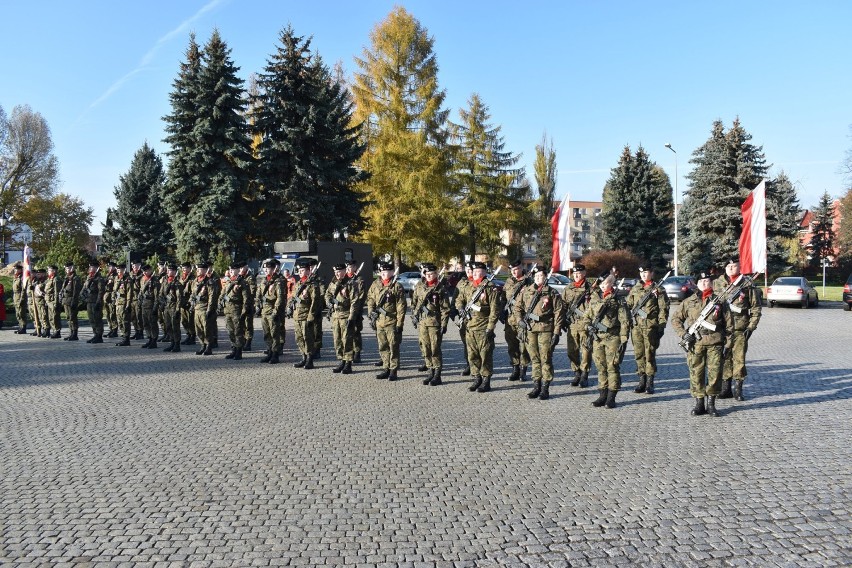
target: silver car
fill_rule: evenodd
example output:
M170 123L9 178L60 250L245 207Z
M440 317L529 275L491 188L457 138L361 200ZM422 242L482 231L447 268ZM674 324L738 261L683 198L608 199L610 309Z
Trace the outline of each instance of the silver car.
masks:
M696 284L691 276L679 275L681 276L670 276L663 281L662 285L669 299L676 301L683 301L697 290Z
M420 272L411 271L409 272L403 272L399 274L397 282L402 286L408 296L412 295L414 288L418 282L420 282L422 277Z
M566 287L572 284L572 280L564 275L557 273L553 273L548 279L547 283L549 287L555 290L559 293L562 294L562 293Z
M801 277L779 277L766 289L766 298L768 303L768 307L773 307L777 304L795 304L800 305L802 309L818 306L818 297L817 290L811 286L805 278Z

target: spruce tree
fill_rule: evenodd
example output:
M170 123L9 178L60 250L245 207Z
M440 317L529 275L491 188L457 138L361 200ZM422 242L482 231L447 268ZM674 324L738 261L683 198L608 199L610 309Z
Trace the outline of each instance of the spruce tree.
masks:
M821 266L823 260L835 256L834 209L833 198L825 191L813 213L812 236L809 247L811 266L817 267Z
M269 57L263 73L258 75L256 95L252 99L252 127L257 146L258 163L255 182L258 192L257 211L259 226L269 240L304 239L309 237L330 238L334 230L345 229L356 233L361 227L362 198L353 186L366 176L355 167L365 148L358 139L358 128L352 126L352 106L348 92L339 81L335 80L319 55L310 51L311 38L298 37L289 25L280 35L277 51Z
M767 272L772 275L787 268L790 264L791 253L795 258L796 251L791 249L792 242L797 250L799 246L798 232L801 213L794 186L783 171L767 185L766 193L767 251Z

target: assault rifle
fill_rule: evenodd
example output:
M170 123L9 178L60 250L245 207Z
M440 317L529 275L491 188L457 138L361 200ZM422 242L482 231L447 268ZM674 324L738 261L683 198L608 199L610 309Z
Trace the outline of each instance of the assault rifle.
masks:
M551 269L542 285L536 291L531 299L530 304L527 308L519 323L519 339L521 339L522 343L526 343L526 336L528 332L532 330L532 323L540 320L539 316L533 313L533 311L540 299L544 287L547 283L547 281L552 274L553 270Z
M567 308L565 320L563 324L563 331L567 331L571 323L573 323L582 319L584 314L580 311L580 307L590 296L592 291L597 290L601 282L610 274L610 270L608 270L600 275L592 284L588 292L577 296L571 304Z
M423 298L423 300L419 305L412 305L412 322L415 329L419 328L418 327L421 316L425 317L429 317L428 302L427 300L429 295L442 294L444 285L446 280L445 273L445 268L442 268L439 274L439 278L433 290L429 291Z
M702 328L711 331L716 331L716 325L712 324L707 321L711 313L713 313L716 307L726 302L740 294L742 290L754 284L754 278L760 273L755 273L751 275L742 274L727 286L725 290L719 295L714 295L712 301L705 306L693 324L689 327L680 340L678 345L687 352L691 351L696 342L702 338Z
M461 329L473 316L472 311L480 311L480 307L477 302L485 289L485 286L481 284L474 293L466 306L459 312L459 316L456 321L456 325ZM485 281L490 283L501 270L503 266L499 266Z
M537 266L537 262L533 266L523 280L516 287L511 297L507 302L498 319L505 325L509 318L511 317L514 306L523 290L532 282L530 276L535 270Z
M592 323L586 325L587 337L585 341L585 346L587 349L591 349L594 341L600 339L599 333L605 333L609 331L609 326L604 325L602 321L606 314L606 302L604 301L600 307ZM613 296L619 304L619 308L620 310L624 304L614 296L615 292L614 291L615 287L613 287ZM623 344L620 355L623 359L623 354L626 344Z
M646 319L648 315L644 308L645 305L651 298L657 290L662 290L662 284L670 275L672 271L670 270L661 280L647 290L643 296L630 312L630 321L635 323L637 316Z
M332 293L329 295L330 301L327 312L327 319L331 322L335 304L337 303L336 297L339 292L341 286L350 280L356 278L365 264L362 262L357 271L351 277L345 273L343 277L335 283L335 286Z
M382 296L368 316L370 321L370 325L373 330L377 330L377 321L380 315L387 315L387 311L383 307L387 301L389 294L386 289ZM392 288L397 281L399 276L399 267L397 267L394 272L391 281L387 287L388 289Z
M740 274L733 282L728 285L721 295L724 301L730 304L743 290L749 288L754 284L754 279L761 273L757 272L752 274Z
M301 295L307 287L309 285L316 281L319 268L323 262L320 261L314 268L311 274L304 282L300 282L298 287L294 292L288 303L285 315L286 318L292 318L295 312L296 305Z

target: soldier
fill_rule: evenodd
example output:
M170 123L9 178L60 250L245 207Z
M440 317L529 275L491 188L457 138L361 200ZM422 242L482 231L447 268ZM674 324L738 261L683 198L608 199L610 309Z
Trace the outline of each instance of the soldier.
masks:
M399 357L404 321L406 305L405 291L399 283L393 279L393 264L388 262L380 262L379 267L379 278L374 281L368 291L367 298L367 305L371 326L376 332L379 352L383 369L375 378L396 381L399 365Z
M143 320L143 329L149 340L141 347L144 349L152 349L157 348L157 342L159 334L159 328L157 316L158 306L159 282L150 265L146 263L142 268L142 275L138 282L137 296L137 301L139 305L139 311Z
M690 370L690 392L696 402L691 414L696 416L706 414L716 417L720 415L715 406L716 399L721 390L721 374L723 363L723 346L730 349L733 319L727 305L714 294L710 274L703 272L696 275L695 279L699 292L684 300L672 316L672 325L678 336L690 345L686 360ZM707 305L714 302L718 303L705 319L706 326L702 326L698 336L688 336L687 331L698 318ZM707 406L705 410L705 395L707 398Z
M515 307L522 296L524 290L530 283L523 268L521 260L517 260L509 265L510 274L505 283L503 290L506 302L505 306L501 312L501 316L504 327L504 336L513 370L509 377L509 381L525 380L527 369L530 363L530 357L527 351L526 344L519 339L518 327L519 321L515 312Z
M108 338L114 338L118 337L119 329L119 323L115 306L114 298L115 284L117 276L116 264L110 260L107 263L108 271L104 283L103 308L109 327Z
M455 294L451 301L451 318L454 320L458 313L456 308L455 301L464 290L469 287L472 279L473 269L473 262L469 262L464 265L465 276L460 279L456 285ZM461 376L470 376L471 372L471 368L469 362L469 356L467 344L467 335L466 333L467 323L464 321L460 327L460 337L462 344L462 350L464 358L464 365Z
M422 266L425 278L415 285L412 296L412 320L419 331L419 342L424 360L428 371L428 376L421 382L425 385L436 386L442 384L441 374L443 365L442 348L442 337L446 332L449 319L450 303L444 280L438 280L437 267L433 264L427 263Z
M144 324L141 305L139 301L139 290L143 274L141 268L143 264L139 261L131 261L131 272L129 276L132 285L130 301L131 320L135 333L132 339L137 340L144 338Z
M184 302L184 287L177 275L177 264L168 262L165 276L160 282L159 303L163 308L163 317L164 333L169 337L170 345L162 350L166 352L181 352L181 346L181 307Z
M20 263L16 263L13 268L13 282L12 286L13 292L13 303L18 324L18 329L14 332L17 334L27 334L27 302L28 298L27 289L27 285L24 281L23 276L23 267Z
M93 331L93 337L86 342L91 344L103 343L103 312L105 281L101 275L98 260L92 259L89 263L89 267L86 279L83 283L81 294L85 301L87 306L87 315Z
M224 358L241 361L245 338L245 326L246 312L250 306L248 298L249 285L239 273L241 268L245 266L245 262L234 262L229 266L227 283L223 287L222 297L224 301L224 310L226 321L226 326L231 344L231 353Z
M257 281L252 270L248 267L247 263L243 262L239 270L239 274L246 286L244 290L246 301L246 306L243 317L244 338L243 351L248 352L252 350L252 343L254 331L254 320L256 307L255 300L257 293Z
M549 399L549 388L553 378L552 353L559 340L565 315L564 310L564 303L559 293L547 284L547 274L539 267L533 271L534 284L525 287L513 309L513 315L519 326L521 336L525 341L526 349L532 364L532 378L535 386L528 394L529 398Z
M636 313L632 330L632 338L639 382L634 392L652 394L654 390L654 379L657 368L656 361L656 352L664 333L669 314L670 304L667 294L656 286L653 267L639 267L640 282L633 286L626 301L631 313L641 304L641 308Z
M157 264L157 270L156 277L158 284L158 301L156 305L157 319L160 328L163 332L163 335L158 338L158 341L171 341L171 340L166 329L164 318L164 306L163 302L159 301L159 296L160 288L164 279L167 277L167 262L163 259L158 259Z
M73 261L68 261L65 265L65 271L66 275L65 279L60 286L59 296L61 305L64 310L69 329L69 335L63 340L68 341L78 341L78 315L77 315L81 290L81 281L76 272Z
M719 398L729 398L733 397L738 401L744 401L743 386L747 373L745 362L750 337L757 327L761 317L762 305L762 294L756 286L749 286L741 291L735 298L729 298L727 303L733 319L734 328L731 340L731 348L724 351L723 375L724 381L724 386ZM713 285L715 294L721 295L726 288L740 276L740 268L739 259L732 258L727 261L725 268L725 274L715 280ZM732 379L736 379L735 389L732 394Z
M47 277L44 283L44 296L47 313L47 320L49 329L53 332L48 336L52 339L61 338L61 331L60 310L62 305L60 295L62 287L61 283L57 281L56 276L58 268L54 265L49 265L47 271Z
M465 311L469 313L464 332L467 349L468 362L473 376L473 382L468 391L490 392L490 383L493 371L493 353L495 345L495 328L500 309L499 292L485 277L486 265L479 261L471 263L471 280L459 292L455 300L455 305L460 317L465 318Z
M335 351L340 364L333 369L333 373L351 374L352 370L352 363L354 356L353 333L358 316L358 309L359 303L354 283L346 272L346 266L343 262L333 267L335 279L328 287L325 294L325 303L328 307L331 321Z
M194 280L192 276L192 264L184 261L181 265L181 273L178 280L183 289L182 291L180 309L180 316L182 324L187 335L186 339L181 342L182 345L196 345L196 340L195 322L193 308L191 304L192 291L192 287Z
M626 308L614 293L614 277L611 273L600 284L601 296L592 293L592 299L584 315L584 324L593 343L592 354L599 376L599 397L591 404L596 407L616 408L615 399L621 385L620 366L627 343L629 330L629 319Z
M346 262L346 274L352 283L353 287L353 301L358 303L355 307L356 315L354 327L351 332L353 340L353 358L352 362L356 364L361 362L362 341L363 319L363 307L366 301L367 290L363 278L358 275L358 267L355 259L351 259Z
M288 306L288 310L292 309L292 316L294 320L295 337L297 346L302 356L302 360L293 365L297 368L314 369L313 362L317 348L317 343L314 335L316 330L316 320L322 318L323 301L321 287L313 272L316 260L308 258L301 258L296 261L299 277L295 290Z
M31 307L31 312L34 316L34 322L37 326L32 336L47 338L50 334L50 329L48 319L48 314L47 303L45 295L46 277L46 270L41 268L34 271L34 276L31 280L32 286L32 292L30 295L34 301Z
M591 349L587 347L587 334L584 319L584 315L588 308L591 301L593 290L592 284L586 279L586 266L577 262L572 269L573 284L565 287L562 296L565 305L566 345L567 353L574 375L571 385L583 388L588 387L588 377L591 366L592 354Z
M213 354L213 334L216 330L214 325L220 289L218 279L210 271L213 267L204 261L197 265L197 276L192 285L192 296L196 335L201 341L201 346L194 354L207 356Z
M124 265L118 265L116 268L117 271L113 289L113 298L118 326L118 330L122 338L120 342L116 343L116 346L129 346L130 342L132 311L132 299L134 295L133 288L134 284L130 277L127 273Z
M258 301L261 308L261 320L264 337L267 347L266 356L259 362L274 364L279 363L284 341L284 323L287 300L286 284L278 271L280 266L279 260L269 259L264 262L265 276L258 289Z

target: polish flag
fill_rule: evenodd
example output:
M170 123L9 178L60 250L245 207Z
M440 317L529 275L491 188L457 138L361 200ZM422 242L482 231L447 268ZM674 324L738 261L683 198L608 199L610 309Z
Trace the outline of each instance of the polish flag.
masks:
M764 179L750 194L742 206L743 224L741 236L739 242L740 270L742 274L765 273L767 265L766 209L766 183Z
M570 254L570 222L571 212L569 204L569 197L567 194L563 201L559 206L551 219L552 239L552 267L553 271L562 271L570 269L572 265Z
M31 250L29 246L25 244L24 248L23 259L23 280L25 285L31 277Z

